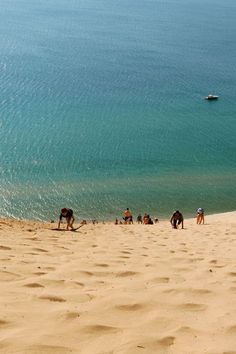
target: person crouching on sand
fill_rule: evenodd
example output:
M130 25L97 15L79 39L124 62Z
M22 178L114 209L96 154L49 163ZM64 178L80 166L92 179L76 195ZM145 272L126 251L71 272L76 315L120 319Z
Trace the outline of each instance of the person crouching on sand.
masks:
M178 210L174 212L170 220L170 222L174 229L177 229L178 227L178 225L182 224L182 229L184 228L184 224L183 221L184 221L182 213L181 214Z
M64 219L65 217L67 224L66 230L69 230L70 227L73 231L73 224L75 219L74 218L73 214L73 210L68 208L63 208L62 207L61 212L58 223L58 229L60 229L60 225L63 217Z

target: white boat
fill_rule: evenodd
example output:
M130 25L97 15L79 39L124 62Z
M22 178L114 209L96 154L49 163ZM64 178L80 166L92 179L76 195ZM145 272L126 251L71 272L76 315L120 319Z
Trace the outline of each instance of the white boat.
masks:
M207 100L215 100L219 98L219 96L214 95L210 94L204 98Z

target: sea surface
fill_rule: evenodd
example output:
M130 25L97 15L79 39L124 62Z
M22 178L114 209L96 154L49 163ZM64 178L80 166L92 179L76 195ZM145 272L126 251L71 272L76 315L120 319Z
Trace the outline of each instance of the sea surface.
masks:
M61 208L68 207L74 209L76 219L108 219L121 218L123 210L129 207L135 215L146 212L155 217L169 217L175 209L181 210L185 216L193 216L197 207L203 207L208 214L236 210L236 17L236 0L230 0L10 0L0 0L0 216L17 218L43 220L57 219ZM217 101L207 101L203 98L210 93L221 96Z

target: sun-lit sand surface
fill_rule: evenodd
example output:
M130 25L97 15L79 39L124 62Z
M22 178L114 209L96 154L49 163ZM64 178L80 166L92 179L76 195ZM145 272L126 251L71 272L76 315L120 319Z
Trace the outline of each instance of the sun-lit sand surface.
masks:
M57 225L4 220L0 221L0 279L1 285L0 300L0 353L7 354L63 354L72 353L95 354L145 354L149 353L192 354L236 354L236 212L206 216L206 225L196 225L196 219L185 220L185 230L172 230L168 221L161 221L155 225L116 225L110 224L86 225L75 232L58 231L50 230Z

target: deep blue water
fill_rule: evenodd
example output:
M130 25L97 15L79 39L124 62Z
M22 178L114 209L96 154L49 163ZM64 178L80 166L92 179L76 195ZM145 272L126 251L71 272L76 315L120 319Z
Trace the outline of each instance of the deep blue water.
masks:
M0 216L33 219L47 220L56 218L61 207L67 206L73 208L77 218L94 218L107 219L119 216L127 206L136 214L147 212L154 216L167 217L178 207L185 215L193 215L197 207L202 206L209 213L235 210L236 190L236 65L236 3L232 0L221 1L217 0L135 0L84 0L80 1L74 0L0 0L0 210ZM202 98L210 93L219 94L219 101L209 102Z

